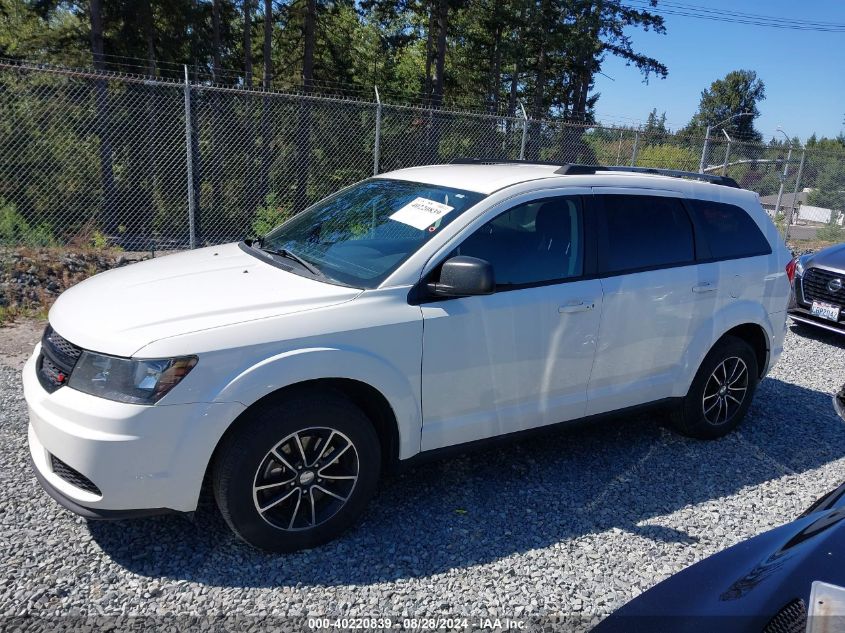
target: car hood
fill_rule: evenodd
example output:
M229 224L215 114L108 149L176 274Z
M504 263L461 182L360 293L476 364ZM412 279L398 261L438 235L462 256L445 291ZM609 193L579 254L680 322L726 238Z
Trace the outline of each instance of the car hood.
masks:
M814 253L807 257L804 263L805 266L811 266L813 265L836 269L845 270L845 243L831 246Z
M761 631L777 613L792 601L800 599L807 606L812 583L817 580L845 587L845 484L816 502L796 520L731 547L687 568L665 580L624 605L593 630L598 633L606 633L636 630L709 633L717 622L720 633Z
M149 343L160 339L231 324L330 306L353 299L361 290L322 282L289 272L259 259L242 250L238 244L227 244L152 259L96 275L72 287L61 295L50 310L49 319L54 329L66 339L83 348L119 356L130 356Z

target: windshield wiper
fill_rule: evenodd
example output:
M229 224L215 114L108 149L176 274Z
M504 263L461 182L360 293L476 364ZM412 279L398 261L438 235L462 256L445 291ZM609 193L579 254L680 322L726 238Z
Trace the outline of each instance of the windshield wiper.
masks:
M312 274L322 279L328 279L328 277L312 264L293 252L287 249L276 249L268 248L263 246L263 240L260 238L253 241L252 245L263 252L273 255L290 259L296 262Z

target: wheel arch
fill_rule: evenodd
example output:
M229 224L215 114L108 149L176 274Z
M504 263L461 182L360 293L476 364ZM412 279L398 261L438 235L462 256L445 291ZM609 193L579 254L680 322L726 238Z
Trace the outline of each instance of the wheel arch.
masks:
M217 441L207 463L202 485L203 489L209 488L214 465L220 450L229 436L237 431L250 414L258 408L276 400L282 400L308 394L315 394L329 390L341 393L362 410L372 423L380 444L381 452L382 470L388 472L394 471L398 465L400 452L400 440L399 427L395 412L386 397L375 387L359 380L344 378L316 378L286 385L261 397L241 412L229 425Z
M713 347L726 336L734 336L747 342L753 349L758 363L759 379L767 373L773 342L773 323L761 305L743 301L739 301L732 304L726 309L718 313L696 332L687 348L681 367L683 378L677 382L673 395L677 397L685 397L702 362Z
M757 323L744 323L733 327L727 331L720 337L719 341L723 340L726 336L731 336L742 340L749 344L755 354L758 366L758 378L762 378L765 374L767 369L770 352L770 343L768 334L764 328Z
M237 431L241 423L255 410L271 402L304 396L316 396L329 390L341 394L362 410L373 425L380 442L382 457L382 468L392 469L399 460L399 431L397 419L392 407L385 396L373 386L359 380L344 378L317 378L290 384L269 393L255 401L243 411L238 416L228 427L217 443L209 465L213 464L217 452L227 436Z

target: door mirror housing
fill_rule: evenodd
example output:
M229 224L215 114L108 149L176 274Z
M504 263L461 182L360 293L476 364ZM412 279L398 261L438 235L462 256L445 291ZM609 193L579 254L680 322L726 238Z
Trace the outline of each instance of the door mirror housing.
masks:
M429 291L433 296L448 297L460 297L492 294L495 290L495 281L493 267L488 261L468 256L455 256L442 263L439 280L428 284Z

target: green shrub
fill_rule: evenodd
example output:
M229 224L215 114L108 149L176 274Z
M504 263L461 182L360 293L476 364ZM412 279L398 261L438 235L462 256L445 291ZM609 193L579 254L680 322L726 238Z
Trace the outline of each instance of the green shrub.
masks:
M0 244L12 246L23 246L38 247L55 246L56 241L49 226L45 224L40 224L32 227L23 216L17 210L14 204L0 198Z
M105 249L108 245L108 240L104 234L98 230L92 234L91 239L91 246L97 249Z
M265 203L256 210L255 216L251 225L251 228L255 236L263 236L288 219L292 214L291 210L283 207L278 203L276 194L271 192L265 199Z
M829 223L818 229L816 237L819 240L834 242L838 242L845 241L845 229L836 222L836 217L834 216Z

